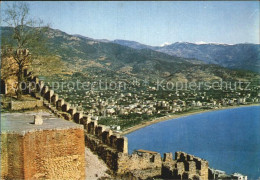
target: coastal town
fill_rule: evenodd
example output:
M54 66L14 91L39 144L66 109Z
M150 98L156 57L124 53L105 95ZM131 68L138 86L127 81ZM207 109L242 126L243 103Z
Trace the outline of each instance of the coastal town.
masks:
M207 110L214 110L229 107L245 105L256 104L260 102L260 94L259 92L260 86L256 83L239 82L239 86L232 82L227 83L222 81L218 81L212 86L203 86L197 87L193 85L193 89L188 87L177 87L169 89L169 83L163 80L159 81L153 80L144 80L124 74L114 75L109 79L105 74L100 75L88 75L87 77L77 76L67 79L58 77L50 80L46 79L52 89L79 111L84 111L86 114L91 116L92 120L98 120L100 124L107 125L118 132L120 132L142 123L158 118L169 117L172 115L179 115L187 113L197 112Z
M10 109L6 108L7 112L2 114L4 131L1 138L4 143L2 153L8 155L2 156L2 167L4 170L1 175L5 179L9 179L5 177L18 177L31 176L50 177L50 179L54 179L62 177L70 177L68 178L80 177L80 179L97 179L101 178L108 179L149 179L154 177L165 179L228 179L247 180L247 175L236 173L230 174L221 170L210 168L207 160L179 151L175 152L175 156L171 153L164 153L162 158L161 154L157 152L142 149L136 150L130 154L128 152L128 138L118 134L119 128L113 131L113 128L99 124L100 120L92 118L89 114L77 110L62 99L58 99L59 95L57 94L30 72L25 70L25 75L30 85L36 84L39 91L35 88L32 92L32 87L28 86L25 91L30 94L24 94L22 101L13 100L9 105ZM38 154L42 154L40 158L32 157L37 161L36 164L40 164L41 159L43 159L44 165L58 170L61 173L49 173L53 171L40 169L36 171L43 171L43 173L24 175L23 173L9 172L7 167L12 166L13 162L9 160L14 150L18 140L23 142L27 145L19 147L18 153L17 157L23 157L23 150L26 154L32 150L29 142L36 143L40 140L40 144L33 150ZM50 157L49 153L38 153L45 147L48 142L48 148L53 149L62 147L65 151L61 158L58 151ZM20 160L16 168L22 168L30 172L34 170L34 166L23 165ZM49 163L56 160L57 155L59 163L63 162L62 166L57 163ZM50 136L53 132L51 143L45 139ZM162 105L166 102L160 101L161 105L156 107L170 107ZM8 140L14 142L11 147L8 146ZM76 167L77 171L71 170L70 166ZM30 162L27 156L25 156L26 163ZM101 158L99 160L92 152ZM96 161L93 165L91 159ZM73 163L68 159L73 158ZM7 97L1 96L3 100ZM59 106L62 101L62 108ZM51 160L46 161L46 157ZM36 134L42 131L42 134ZM73 157L70 156L73 151ZM6 150L10 148L10 152ZM96 167L100 167L97 171ZM33 122L30 121L34 118Z

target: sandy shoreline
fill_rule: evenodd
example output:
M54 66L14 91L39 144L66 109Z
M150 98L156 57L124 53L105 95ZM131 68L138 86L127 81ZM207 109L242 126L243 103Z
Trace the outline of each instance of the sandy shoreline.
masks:
M208 112L216 111L220 110L231 109L243 107L258 106L260 105L260 104L250 104L248 105L242 105L232 106L224 107L216 109L200 110L199 110L195 112L190 112L179 114L170 115L161 117L160 118L156 118L150 121L145 122L141 124L134 126L125 130L120 133L120 135L124 135L128 134L137 130L153 124L160 122L165 121L182 117L198 114Z

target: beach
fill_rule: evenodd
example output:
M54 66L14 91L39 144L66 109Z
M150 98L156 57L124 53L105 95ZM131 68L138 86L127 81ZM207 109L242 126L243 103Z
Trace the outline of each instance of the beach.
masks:
M226 109L230 109L244 107L255 106L259 106L260 104L249 104L247 105L241 105L231 106L223 107L216 109L212 109L202 110L204 109L197 110L194 112L184 112L180 114L176 114L164 116L159 118L156 118L150 121L143 122L143 123L129 128L124 130L119 134L121 135L125 135L140 129L150 125L155 124L160 122L165 121L182 117L198 114L208 112L222 110Z

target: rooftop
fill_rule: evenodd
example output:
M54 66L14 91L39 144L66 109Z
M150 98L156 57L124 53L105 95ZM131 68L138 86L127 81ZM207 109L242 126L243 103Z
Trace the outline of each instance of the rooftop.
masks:
M77 123L67 121L60 118L55 117L54 115L48 112L29 112L25 113L2 113L1 116L1 133L3 132L14 133L18 133L23 135L28 132L40 131L45 130L50 130L77 129L82 128L83 130L83 126L81 125L75 124ZM37 125L33 124L34 119L34 115L41 115L43 120L43 124L41 125Z

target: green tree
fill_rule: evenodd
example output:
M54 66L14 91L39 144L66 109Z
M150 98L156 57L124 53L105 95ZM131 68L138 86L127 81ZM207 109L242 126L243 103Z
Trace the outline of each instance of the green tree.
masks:
M10 5L8 5L4 13L3 21L11 33L10 36L12 37L2 37L2 48L3 54L10 56L15 60L15 65L17 66L17 70L16 75L18 80L18 84L16 92L18 100L22 98L22 89L21 85L24 80L23 73L24 68L30 66L33 59L37 56L44 53L46 50L46 43L45 34L49 28L48 26L43 24L43 21L34 19L30 15L30 9L28 4L23 2L15 2Z

